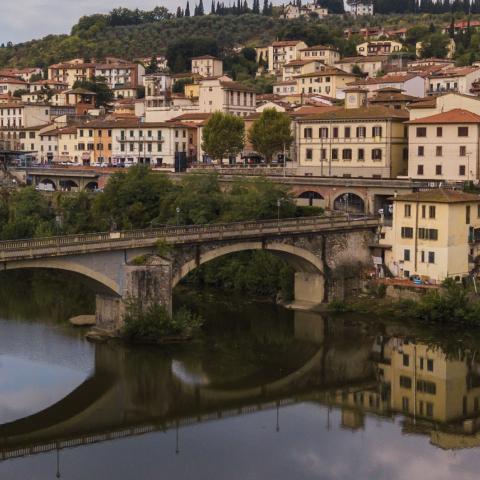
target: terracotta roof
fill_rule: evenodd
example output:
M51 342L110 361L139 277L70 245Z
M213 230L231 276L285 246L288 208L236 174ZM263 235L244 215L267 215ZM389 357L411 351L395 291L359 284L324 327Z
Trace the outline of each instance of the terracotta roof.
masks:
M218 58L214 56L210 55L201 55L203 56L193 57L192 56L192 60L209 59L218 60Z
M199 112L192 113L194 112L190 113L185 113L176 117L172 118L171 121L196 120L204 120L208 119L213 114L209 113Z
M408 122L406 123L413 124L434 124L438 123L443 124L454 123L452 124L461 123L459 124L468 123L480 123L480 116L470 111L462 109L454 109L449 111L441 113L426 117L420 118Z
M369 78L362 80L358 80L353 83L348 84L350 85L371 85L387 83L399 83L407 81L419 76L421 75L413 74L399 74L395 75L386 75L381 77Z
M392 198L396 201L417 201L426 202L449 203L460 203L477 201L480 202L480 195L467 193L457 190L435 189L420 192L416 192L408 194L398 195Z
M289 40L287 41L278 41L272 42L271 46L274 47L293 46L294 46L301 42L301 40Z
M321 76L334 75L344 75L353 77L357 77L357 75L345 71L335 67L328 67L326 68L315 72L298 75L295 75L294 78L304 78Z
M334 47L330 46L319 45L315 45L299 50L302 51L310 51L325 50L329 50L338 51L338 49Z
M408 106L409 109L435 108L436 106L436 99L437 98L433 97L432 98L424 99L421 100L413 103Z
M387 57L383 56L354 56L352 57L346 57L334 63L338 64L345 63L361 63L376 62L380 61L385 62Z
M93 95L97 95L96 93L83 88L77 88L69 90L63 92L63 93L68 94L76 94Z
M17 78L7 77L2 77L4 78L0 78L0 83L5 83L23 85L28 85L28 83L24 81Z
M249 87L238 82L232 81L220 81L220 85L225 88L227 89L236 90L240 90L248 92L253 92L257 91L253 88Z
M480 69L477 67L453 67L451 68L447 68L436 71L431 74L430 77L438 78L453 77L465 76L471 73L478 72L480 76Z
M313 59L305 59L299 60L293 60L288 63L284 65L284 67L295 66L302 66L311 63L315 62L319 62L319 60Z
M286 81L276 82L272 85L274 86L287 85L296 85L296 81L294 80L288 80Z
M393 109L380 105L362 107L353 109L341 107L334 107L328 108L328 111L321 113L309 116L302 120L306 121L317 120L348 120L375 119L379 120L384 119L398 119L402 121L407 120L409 116L408 112L403 109Z

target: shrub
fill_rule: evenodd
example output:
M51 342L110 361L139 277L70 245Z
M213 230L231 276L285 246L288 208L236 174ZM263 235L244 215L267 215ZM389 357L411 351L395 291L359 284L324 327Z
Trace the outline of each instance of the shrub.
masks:
M177 311L173 316L168 313L163 306L158 303L153 303L146 305L141 301L132 299L127 304L124 320L123 337L127 340L132 342L153 343L163 343L175 340L185 340L191 338L194 332L200 329L203 323L202 318L183 308Z

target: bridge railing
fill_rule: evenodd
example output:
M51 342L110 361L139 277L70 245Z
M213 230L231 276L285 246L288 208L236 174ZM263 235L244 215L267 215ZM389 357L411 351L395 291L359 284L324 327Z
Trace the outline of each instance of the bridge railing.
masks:
M229 223L225 224L192 225L186 226L165 226L157 228L139 230L106 232L27 239L0 241L0 259L9 257L8 252L26 250L44 250L55 249L63 251L63 247L72 247L76 251L88 250L89 245L109 243L112 247L116 242L123 243L127 241L150 240L164 239L169 242L178 243L194 239L218 239L240 237L255 234L282 233L299 233L338 226L361 225L372 225L378 221L378 217L370 216L355 217L349 215L305 217Z

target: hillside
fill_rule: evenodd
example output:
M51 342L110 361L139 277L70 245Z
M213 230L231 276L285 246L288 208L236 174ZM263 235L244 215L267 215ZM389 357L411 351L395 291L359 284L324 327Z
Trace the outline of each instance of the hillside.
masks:
M271 16L249 13L240 15L210 15L176 18L168 18L141 24L112 26L106 21L107 15L93 15L84 17L73 27L71 35L50 35L41 39L0 48L0 67L9 66L34 66L45 67L53 63L76 57L92 57L101 58L108 55L131 59L163 53L185 42L193 45L193 54L198 55L214 52L223 58L227 57L235 46L254 46L264 44L275 39L299 39L311 44L331 44L339 48L342 56L355 55L355 44L361 39L355 38L348 41L343 38L343 30L348 27L378 26L412 28L409 50L413 51L414 42L441 26L448 25L451 19L451 14L401 14L379 15L355 19L349 15L331 15L324 20L306 19L284 20ZM473 35L467 42L477 43L477 35ZM466 16L462 12L455 13L456 20Z

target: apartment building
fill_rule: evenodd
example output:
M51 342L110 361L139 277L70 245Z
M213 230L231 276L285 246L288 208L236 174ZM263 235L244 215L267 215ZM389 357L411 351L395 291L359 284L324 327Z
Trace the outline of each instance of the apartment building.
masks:
M18 90L28 90L28 83L20 79L12 77L2 77L0 80L0 94L12 95Z
M382 76L374 78L369 78L358 80L354 83L350 84L350 86L358 86L367 90L371 94L386 87L399 89L403 91L408 95L419 97L425 97L427 86L427 82L425 76L417 74L404 72L397 73L393 72Z
M361 72L365 74L369 77L376 77L378 73L383 71L386 63L386 56L375 56L367 56L345 57L335 62L335 67L345 71L350 72L358 68Z
M297 3L291 2L283 6L282 18L287 19L294 19L302 17L311 16L318 18L325 18L328 14L328 9L321 7L315 3L308 3L304 5L300 5Z
M366 92L358 89L352 89L346 92L345 107L324 107L323 113L297 118L295 128L295 150L299 167L306 173L329 176L385 178L393 178L407 172L407 134L404 123L408 118L408 112L404 110L397 110L382 106L366 106Z
M342 98L344 89L357 78L356 75L344 71L334 67L326 67L315 72L298 75L293 78L297 81L296 89L297 93L306 94L320 94L334 98Z
M62 162L73 162L78 163L81 159L77 147L77 126L71 126L58 129L58 150L57 161Z
M191 72L198 75L202 77L206 77L223 76L223 61L213 56L208 55L201 56L192 58L191 68Z
M282 95L287 95L296 94L297 92L297 81L295 80L289 80L287 81L277 82L273 84L273 94L279 95L284 96Z
M237 82L230 80L225 80L223 78L206 78L200 82L199 101L199 112L208 113L218 111L228 112L240 116L246 116L255 111L256 105L256 96L255 89L246 86Z
M429 95L438 95L439 93L456 92L463 94L468 94L472 93L472 85L480 80L480 67L452 67L450 68L445 68L430 74L427 78L427 91Z
M297 75L312 73L324 69L325 65L321 61L317 60L305 60L297 59L285 64L282 70L282 81L288 81L293 79Z
M480 140L480 115L464 109L458 108L408 121L409 135L409 163L408 174L410 178L419 179L432 179L446 181L465 181L476 180L480 178L479 164L480 154L479 150Z
M172 79L169 73L161 72L159 73L144 75L145 95L145 107L153 107L166 106L171 99L171 95Z
M371 41L364 42L356 46L356 50L358 55L363 56L369 56L390 55L393 53L400 52L403 47L402 43L392 40L377 40Z
M478 242L480 238L480 196L455 190L437 189L396 196L393 200L393 212L392 227L384 227L385 238L380 241L391 246L391 252L386 253L385 260L388 267L395 276L404 277L418 275L433 282L440 282L449 277L460 278L468 275L473 267L472 258L478 256Z
M95 63L94 76L105 78L107 85L112 89L116 89L120 87L125 88L136 89L139 85L143 85L143 77L145 74L145 69L142 64L129 62L125 60L112 57L107 57L103 63Z
M373 15L374 13L374 7L373 2L360 2L356 1L351 4L350 9L350 13L355 16Z
M304 49L308 47L304 41L289 40L287 41L277 41L268 46L268 70L270 73L280 75L284 65L294 60L300 59L300 50Z
M48 67L48 80L52 80L57 82L66 83L70 89L76 83L74 82L90 80L95 76L95 71L96 65L93 63L88 63L81 59L73 59L72 61L55 64Z
M13 102L9 103L4 103L0 104L0 128L26 128L39 125L47 125L50 121L50 106L46 104L27 104L19 102Z
M309 47L300 50L300 60L317 60L321 62L326 65L333 66L336 62L340 60L340 55L339 50L335 48L330 46L317 45Z
M188 157L196 157L196 126L173 122L165 122L153 123L127 121L123 123L119 120L112 128L112 164L122 163L133 164L140 163L147 164L157 167L164 167L173 168L175 164L175 156L180 153Z

